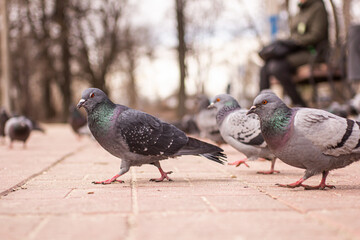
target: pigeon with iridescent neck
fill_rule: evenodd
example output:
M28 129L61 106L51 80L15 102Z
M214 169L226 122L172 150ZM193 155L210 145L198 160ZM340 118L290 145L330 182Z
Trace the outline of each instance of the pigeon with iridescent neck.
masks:
M247 114L254 113L258 115L260 119L262 134L270 149L274 154L284 162L292 166L306 170L304 176L297 181L291 184L278 184L279 186L293 188L302 186L306 189L317 189L334 188L334 186L326 184L326 178L330 170L344 167L360 159L360 122L340 117L326 111L312 108L290 108L279 98L275 94L263 93L255 98L253 105ZM311 176L322 173L322 179L319 185L315 186L304 185L303 182Z
M221 94L214 97L214 100L208 108L216 108L216 121L220 130L220 132L224 140L230 145L245 155L246 158L229 164L238 166L243 163L248 166L245 161L248 160L255 160L259 158L264 158L272 162L270 171L262 171L257 173L268 174L278 173L279 172L274 170L274 167L276 159L275 155L271 153L261 134L259 118L254 114L250 115L246 115L247 111L246 109L242 109L237 101L231 96L227 94Z
M167 176L172 172L164 172L161 167L159 161L164 159L177 157L183 155L198 155L222 164L226 161L226 157L222 149L218 147L187 136L180 130L174 126L163 121L149 114L121 105L113 103L104 92L96 88L89 88L82 92L82 99L78 102L78 107L84 107L87 113L88 125L92 133L95 138L103 148L113 155L122 159L120 168L120 172L110 179L92 183L99 184L109 184L115 181L123 182L117 178L128 172L131 166L140 166L144 164L154 164L159 170L162 176L158 179L150 179L154 181L172 180Z

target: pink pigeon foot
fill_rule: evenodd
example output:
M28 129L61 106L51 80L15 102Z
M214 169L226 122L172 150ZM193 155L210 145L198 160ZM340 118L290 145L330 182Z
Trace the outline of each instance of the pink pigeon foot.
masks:
M333 185L328 185L324 182L326 182L326 178L329 172L328 171L324 171L322 174L322 179L319 185L315 186L304 185L302 186L306 189L304 190L324 190L326 188L332 189L336 187Z
M115 182L123 183L125 182L121 180L117 180L117 178L121 175L117 174L112 178L104 181L94 181L91 183L96 184L104 184L102 185L108 184L112 184L110 183L117 181Z
M246 162L247 159L242 159L244 160L240 160L230 163L227 164L230 165L235 165L237 167L241 165L242 164L243 164L249 168L249 166Z
M294 183L290 184L276 184L277 186L287 188L294 188L304 186L302 183L305 181L302 177L301 179Z

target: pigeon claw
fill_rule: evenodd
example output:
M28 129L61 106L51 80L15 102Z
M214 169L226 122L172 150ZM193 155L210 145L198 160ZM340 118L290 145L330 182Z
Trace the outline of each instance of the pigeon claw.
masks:
M303 185L304 189L307 190L325 190L327 188L332 189L337 188L334 185L320 184L316 186Z
M118 182L123 183L125 182L121 180L117 180L117 179L120 175L118 174L113 177L113 178L105 180L106 181L94 181L91 183L96 184L103 184L103 185L107 184L111 184L113 182Z
M101 181L94 181L91 183L96 184L100 184L104 185L113 183L114 182L124 183L124 181L122 180L115 180L111 181L111 179L107 179L109 180Z
M300 183L294 183L292 184L276 184L276 186L287 188L294 188L304 186L302 187L306 186Z
M173 181L172 179L167 176L167 175L172 173L172 171L168 171L170 172L161 172L161 177L156 179L151 179L148 181L161 182L166 178L168 181Z

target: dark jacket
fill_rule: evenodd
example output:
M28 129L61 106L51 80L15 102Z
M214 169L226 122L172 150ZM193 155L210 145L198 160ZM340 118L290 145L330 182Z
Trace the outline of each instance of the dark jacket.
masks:
M322 46L328 46L328 24L327 13L326 9L322 0L307 0L300 8L299 13L292 18L290 22L291 39L296 43L301 46L302 46L307 50L300 51L289 55L287 59L293 67L297 67L309 63L309 60L316 49L317 51Z

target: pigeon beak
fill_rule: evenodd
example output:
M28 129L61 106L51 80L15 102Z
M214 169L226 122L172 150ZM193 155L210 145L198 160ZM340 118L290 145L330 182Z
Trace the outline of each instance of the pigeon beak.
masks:
M214 103L211 103L207 108L207 109L211 109L215 108L215 107Z
M85 99L81 99L77 105L77 108L80 109L86 101Z
M246 114L247 115L252 114L250 113L255 113L255 112L257 108L256 106L252 106Z

